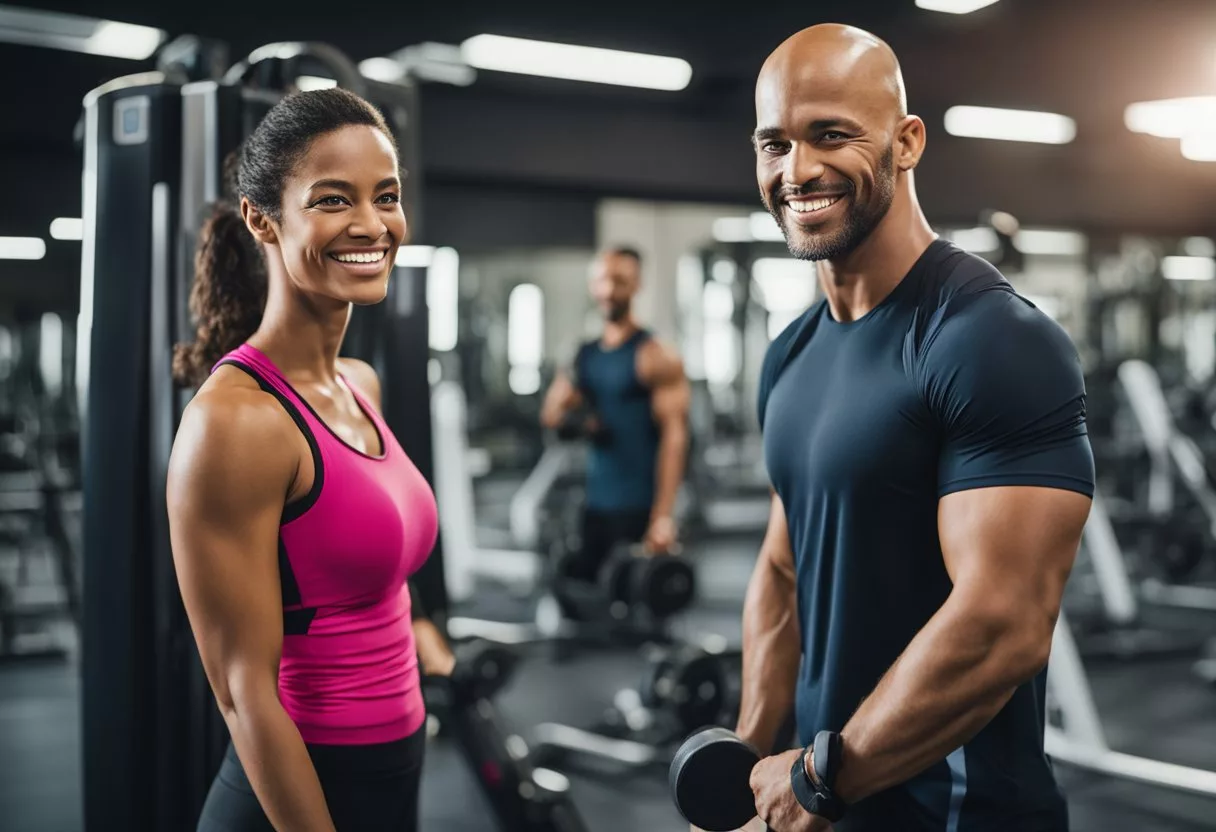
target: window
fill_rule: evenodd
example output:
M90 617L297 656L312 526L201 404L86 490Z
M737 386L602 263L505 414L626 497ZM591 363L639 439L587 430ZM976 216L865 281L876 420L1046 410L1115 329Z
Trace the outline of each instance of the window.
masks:
M459 260L459 254L452 248L439 248L434 251L430 261L426 287L428 311L429 344L431 349L442 352L449 351L455 348L458 336Z
M543 292L537 285L524 283L517 285L511 290L508 300L508 345L509 387L517 395L532 395L540 390L540 370L543 354L544 335Z

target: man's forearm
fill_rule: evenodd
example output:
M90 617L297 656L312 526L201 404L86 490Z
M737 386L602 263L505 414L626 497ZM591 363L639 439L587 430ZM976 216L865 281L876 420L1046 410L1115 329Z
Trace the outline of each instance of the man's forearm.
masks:
M844 740L843 762L835 787L841 798L851 803L912 778L943 758L972 738L1006 705L1018 686L1034 676L1045 662L1051 634L1031 633L1008 622L976 613L974 608L952 597L917 635L841 732Z
M688 440L687 427L673 425L664 428L661 435L658 451L656 470L656 492L651 514L652 519L672 516L678 491L684 475Z
M296 727L272 690L248 695L238 704L224 710L224 717L242 765L266 816L278 832L334 832L335 827L329 814L323 791L308 751Z
M749 583L743 613L743 679L740 708L736 732L766 755L773 749L777 733L792 709L801 652L799 628L796 616L795 589L791 578L773 566L769 558L762 552Z

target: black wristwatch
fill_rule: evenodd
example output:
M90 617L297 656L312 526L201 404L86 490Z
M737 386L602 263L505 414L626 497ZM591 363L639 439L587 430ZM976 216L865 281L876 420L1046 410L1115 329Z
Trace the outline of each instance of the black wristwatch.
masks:
M791 771L791 783L796 800L807 812L820 816L833 823L843 818L848 805L834 793L833 789L843 756L843 742L838 732L822 731L816 735L813 745L805 749L797 759ZM805 764L805 756L809 750L812 754L812 762L814 770L814 779L808 776Z

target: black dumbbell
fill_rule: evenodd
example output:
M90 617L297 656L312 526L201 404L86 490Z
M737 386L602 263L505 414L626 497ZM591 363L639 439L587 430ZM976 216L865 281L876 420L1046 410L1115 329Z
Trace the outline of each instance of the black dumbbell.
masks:
M726 728L714 727L695 733L684 742L674 757L669 772L669 785L674 803L686 821L707 832L728 832L742 828L756 816L754 796L750 786L751 771L761 759L757 750Z
M609 601L617 610L613 617L624 618L628 611L642 610L659 619L666 618L686 608L693 600L695 593L695 574L690 563L684 558L663 554L647 555L637 544L618 544L600 569L599 582Z
M642 704L651 710L664 712L672 716L683 733L703 726L718 724L725 714L730 689L731 659L728 655L711 653L695 645L683 645L677 648L656 651L652 656L639 688Z

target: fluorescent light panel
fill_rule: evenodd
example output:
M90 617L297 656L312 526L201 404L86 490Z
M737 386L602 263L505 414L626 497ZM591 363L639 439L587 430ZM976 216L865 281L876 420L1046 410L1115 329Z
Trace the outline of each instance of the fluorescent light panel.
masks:
M50 236L55 240L74 241L83 240L83 220L79 218L71 218L61 217L53 220L49 229Z
M337 80L318 76L303 75L305 76L298 76L295 80L296 87L301 91L313 91L334 88L337 86Z
M1216 278L1216 261L1209 257L1179 256L1168 256L1162 259L1162 274L1166 279L1181 281L1210 281Z
M1053 113L961 105L949 108L945 116L945 129L952 135L963 137L1051 144L1067 144L1076 137L1076 125L1072 118Z
M916 0L916 6L924 10L955 14L968 14L996 3L999 0Z
M1084 254L1087 242L1085 236L1079 232L1053 229L1023 229L1014 234L1014 246L1026 254L1056 256L1078 256Z
M1183 139L1188 136L1216 134L1216 96L1196 96L1134 103L1125 108L1124 120L1128 130L1163 138Z
M1191 161L1204 162L1216 162L1216 132L1203 134L1183 136L1180 145L1180 149L1183 157Z
M403 69L398 61L385 57L374 57L363 60L357 65L361 74L369 79L389 83L400 81L404 75Z
M462 57L470 66L479 69L607 84L672 91L682 90L690 83L692 67L683 59L607 49L555 43L488 34L481 34L468 39L461 46Z
M96 55L136 60L145 60L151 57L168 36L164 31L150 27L75 15L18 8L9 6L0 6L0 42L64 50Z
M45 257L46 245L43 239L35 237L0 237L0 259L27 260L40 260Z

